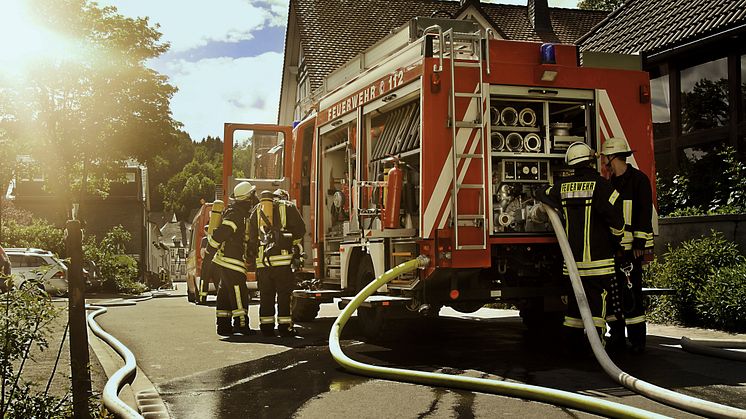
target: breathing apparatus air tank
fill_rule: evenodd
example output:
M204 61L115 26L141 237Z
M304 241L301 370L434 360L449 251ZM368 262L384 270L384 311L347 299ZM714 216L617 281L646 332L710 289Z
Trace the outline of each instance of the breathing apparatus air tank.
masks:
M272 225L274 225L273 215L274 211L273 210L274 194L269 191L263 191L260 196L259 209L264 216L258 216L259 222L259 227L261 228L267 226L267 221Z
M385 198L384 214L383 227L392 229L400 227L400 216L401 199L403 179L403 173L399 166L398 161L394 160L394 167L389 170L387 178L387 190Z
M215 229L221 224L222 220L222 213L225 207L224 201L220 200L215 200L212 205L208 223L207 235L211 236Z

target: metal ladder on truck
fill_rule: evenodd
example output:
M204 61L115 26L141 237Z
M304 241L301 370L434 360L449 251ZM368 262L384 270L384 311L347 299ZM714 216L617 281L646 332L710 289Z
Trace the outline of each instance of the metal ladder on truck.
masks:
M484 133L484 107L485 95L483 83L482 37L481 33L458 33L450 29L443 32L444 44L441 52L449 56L451 81L449 113L449 122L452 132L452 149L453 177L451 190L452 220L455 250L485 250L487 245L487 231L488 227L485 200L488 185L485 179L485 168L487 148ZM475 190L479 192L479 209L474 213L465 213L460 210L458 197L461 190ZM456 103L458 98L466 98L470 100L469 109L473 104L474 100L478 101L476 118L469 120L459 120L456 110ZM456 91L456 81L459 75L471 71L478 71L478 85L474 91ZM476 160L479 164L479 177L475 183L463 183L459 178L458 168L461 163L464 167L464 175L471 170L470 163ZM458 129L470 129L475 131L477 147L472 151L467 148L471 135L460 145L457 139ZM471 229L477 228L481 233L481 242L465 244L461 232L464 227ZM465 118L471 113L466 112Z

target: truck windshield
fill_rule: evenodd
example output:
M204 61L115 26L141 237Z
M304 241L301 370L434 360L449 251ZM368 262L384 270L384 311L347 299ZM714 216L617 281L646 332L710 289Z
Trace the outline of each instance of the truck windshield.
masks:
M278 132L243 130L238 130L234 132L233 143L233 155L232 176L237 179L282 179L284 171L284 133Z

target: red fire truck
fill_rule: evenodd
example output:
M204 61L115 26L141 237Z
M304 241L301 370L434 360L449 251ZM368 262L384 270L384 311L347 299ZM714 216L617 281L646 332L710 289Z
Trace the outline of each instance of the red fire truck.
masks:
M304 215L310 232L306 246L315 287L294 292L293 315L296 320L314 319L320 303L351 295L392 266L420 255L427 255L432 263L423 271L391 281L357 311L363 330L375 334L387 317L435 314L445 305L462 312L473 312L487 303L501 301L517 306L529 328L560 317L563 295L567 295L559 246L548 222L537 215L534 191L566 173L563 155L569 144L582 140L597 150L608 137L625 137L636 152L631 163L655 180L648 74L634 68L634 57L579 53L575 46L499 40L470 21L417 18L327 77L324 92L314 104L312 113L293 127L241 124L225 124L224 185L231 186L243 178L251 179L261 189L286 188Z

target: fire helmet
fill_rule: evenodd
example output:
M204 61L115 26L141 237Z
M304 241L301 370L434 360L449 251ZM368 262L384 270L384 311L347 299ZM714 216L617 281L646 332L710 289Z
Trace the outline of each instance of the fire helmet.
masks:
M232 198L237 201L245 201L249 199L255 190L255 186L250 183L251 182L243 181L234 186Z
M274 196L282 200L288 200L289 198L289 194L286 190L279 188L273 192Z
M583 162L591 161L596 158L596 152L589 146L583 142L578 141L571 144L568 148L565 155L565 161L567 165L571 166L575 166Z
M617 137L612 137L607 140L602 146L601 150L601 154L608 156L617 155L629 156L633 152L630 148L625 139Z

